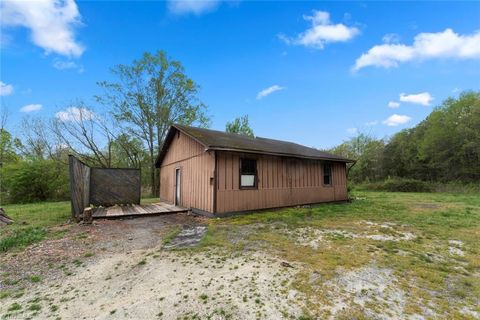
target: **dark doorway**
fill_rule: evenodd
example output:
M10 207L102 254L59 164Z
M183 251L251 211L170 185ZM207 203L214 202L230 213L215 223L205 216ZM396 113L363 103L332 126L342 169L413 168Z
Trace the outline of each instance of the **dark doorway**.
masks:
M175 171L175 205L180 205L181 199L181 175L180 168L176 168Z

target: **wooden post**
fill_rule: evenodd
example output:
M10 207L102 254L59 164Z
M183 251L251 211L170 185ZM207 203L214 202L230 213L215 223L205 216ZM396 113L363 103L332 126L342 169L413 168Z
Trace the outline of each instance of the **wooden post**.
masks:
M91 224L93 220L93 215L92 217L93 209L90 207L88 207L84 209L83 214L83 223L86 224Z

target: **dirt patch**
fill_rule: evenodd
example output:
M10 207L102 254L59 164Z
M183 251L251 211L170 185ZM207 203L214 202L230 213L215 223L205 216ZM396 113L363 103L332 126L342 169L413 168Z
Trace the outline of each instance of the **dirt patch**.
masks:
M391 269L372 266L368 266L359 269L348 271L339 269L335 278L326 282L324 286L329 290L332 303L332 305L329 309L333 318L337 315L342 314L347 314L357 307L364 311L366 318L396 319L403 318L406 301L406 293L397 286L398 282ZM378 312L374 306L381 307Z
M416 239L417 236L411 232L404 230L407 227L398 225L391 223L383 223L381 224L365 221L358 224L360 228L353 230L315 228L311 227L298 228L292 231L287 230L283 231L294 237L297 243L303 245L316 249L323 245L329 246L329 241L343 238L350 239L360 238L378 241L410 241Z
M464 246L464 245L462 241L458 240L449 240L449 251L450 255L463 257L464 255L465 257Z
M37 314L38 317L59 316L63 319L75 319L81 314L84 318L149 319L155 318L174 319L185 316L204 318L213 317L220 319L228 318L243 319L261 318L266 319L278 319L287 316L298 317L301 313L301 294L289 292L289 284L298 268L283 268L278 260L274 257L260 253L253 253L235 256L222 256L217 253L207 252L194 254L153 250L148 252L137 250L127 255L122 253L107 256L95 263L88 264L74 277L70 277L57 286L42 285L36 288L39 295L30 292L16 301L20 305L27 306L32 299L36 299L41 307ZM5 314L11 303L8 299L0 307L0 313ZM24 317L32 314L23 310L13 315Z
M31 288L34 284L28 279L40 276L42 282L54 282L66 276L75 276L79 267L86 262L97 261L104 253L129 253L133 250L144 250L160 246L163 238L174 226L201 224L204 219L182 214L173 214L131 219L97 220L91 225L74 224L61 226L49 229L51 233L56 234L55 239L49 239L33 245L20 252L4 253L0 254L0 290L15 290L19 288Z
M182 230L172 239L166 244L164 246L165 249L176 249L187 248L195 246L202 240L207 231L207 226L184 226Z

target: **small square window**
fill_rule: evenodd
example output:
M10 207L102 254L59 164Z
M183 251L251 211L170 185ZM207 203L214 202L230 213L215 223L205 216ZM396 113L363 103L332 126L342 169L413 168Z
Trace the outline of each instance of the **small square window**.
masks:
M332 183L332 177L331 164L329 163L324 163L323 168L323 184L326 185L331 185Z
M252 159L241 159L240 176L240 188L256 188L257 186L257 167L256 160Z

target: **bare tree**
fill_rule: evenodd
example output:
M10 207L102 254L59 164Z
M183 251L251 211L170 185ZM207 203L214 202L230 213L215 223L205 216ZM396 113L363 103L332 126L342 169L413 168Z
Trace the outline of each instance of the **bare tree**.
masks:
M102 115L94 112L93 108L87 106L81 101L69 106L63 111L57 113L51 124L51 128L57 141L54 147L48 147L51 152L49 156L53 158L56 154L61 154L61 149L67 149L87 162L96 165L107 168L112 167L119 163L126 164L131 167L139 168L141 159L139 155L142 153L141 144L136 141L123 131L116 120L109 113ZM32 149L36 147L40 152L44 145L41 141L35 140L37 143L30 143Z
M108 125L108 119L103 118L95 113L92 108L87 107L81 100L79 102L66 108L66 110L58 112L57 113L52 123L52 130L58 140L60 146L68 148L75 154L92 164L107 168L111 167L112 160L110 147L114 137Z
M55 140L47 123L41 118L33 118L28 116L23 118L21 123L22 135L22 147L21 149L24 156L39 159L53 158L55 151Z

